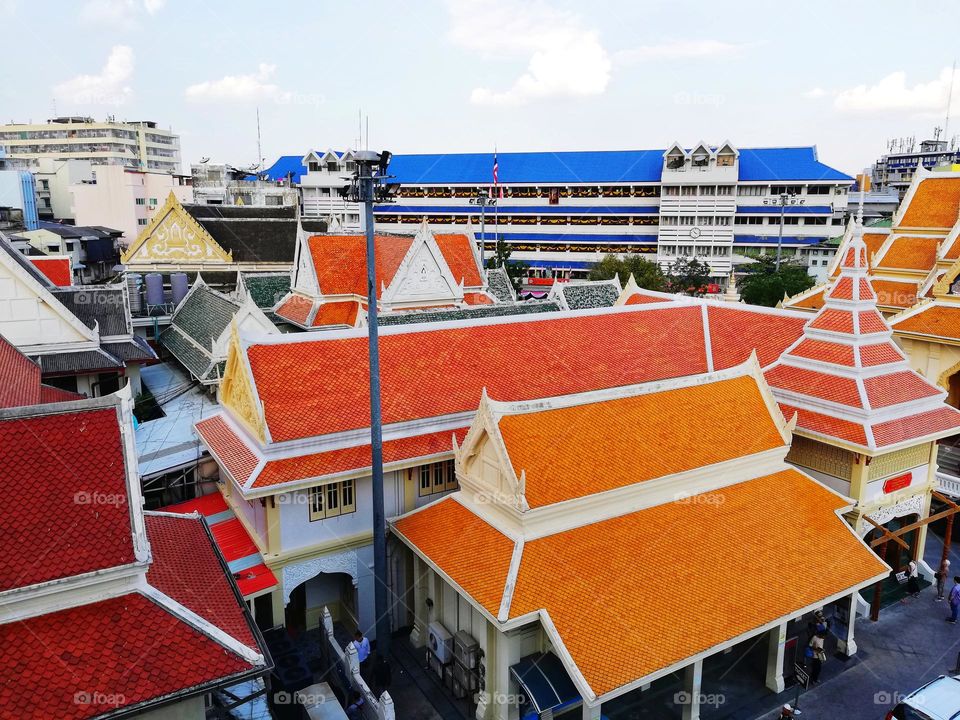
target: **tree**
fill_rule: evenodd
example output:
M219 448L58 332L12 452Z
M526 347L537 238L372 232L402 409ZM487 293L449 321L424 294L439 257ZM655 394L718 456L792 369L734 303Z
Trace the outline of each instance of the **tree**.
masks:
M528 274L530 265L522 261L508 261L513 251L512 246L501 239L497 239L495 250L493 255L486 260L486 268L489 269L504 267L516 293L520 293L523 280Z
M738 283L738 290L744 302L751 304L773 307L786 296L792 296L814 286L815 280L809 274L805 266L794 260L782 261L780 271L776 269L776 255L762 255L745 268L746 273Z
M631 273L637 285L641 288L657 291L663 291L666 286L665 278L658 264L645 258L638 254L629 254L622 256L609 254L593 265L587 277L591 280L607 280L618 276L622 287L627 281Z
M708 264L695 258L678 257L668 270L666 278L668 288L670 292L686 294L699 297L707 291L711 272Z

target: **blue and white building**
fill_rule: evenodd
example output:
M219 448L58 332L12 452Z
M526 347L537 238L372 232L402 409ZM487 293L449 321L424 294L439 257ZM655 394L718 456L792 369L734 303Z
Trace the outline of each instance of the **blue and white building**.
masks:
M775 251L781 231L785 256L805 255L805 250L841 233L851 177L819 161L815 146L741 149L727 143L712 145L702 142L691 148L676 143L666 150L498 153L500 192L495 208L487 207L483 239L490 249L498 237L512 244L515 256L550 276L578 276L605 253L640 252L654 254L664 266L683 256L708 260L716 283L724 285L734 265L760 253ZM469 231L481 239L480 209L470 200L492 187L493 153L394 155L389 170L401 187L396 203L375 207L378 230L411 233L425 218L435 231ZM329 151L282 157L266 174L275 181L289 176L301 187L304 216L336 217L346 229L355 227L360 214L338 197L336 189L351 170L352 152Z

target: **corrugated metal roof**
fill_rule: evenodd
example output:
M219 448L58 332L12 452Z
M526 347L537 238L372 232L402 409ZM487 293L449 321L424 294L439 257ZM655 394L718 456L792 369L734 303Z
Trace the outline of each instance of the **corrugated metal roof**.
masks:
M658 182L661 177L664 150L650 150L498 153L500 183L603 183ZM851 177L818 161L815 146L796 147L739 149L739 180L746 182L769 181L854 181ZM393 155L389 170L400 184L492 184L493 153L447 153L429 154ZM305 171L300 154L281 157L263 173L271 180L278 180L293 172L295 183Z

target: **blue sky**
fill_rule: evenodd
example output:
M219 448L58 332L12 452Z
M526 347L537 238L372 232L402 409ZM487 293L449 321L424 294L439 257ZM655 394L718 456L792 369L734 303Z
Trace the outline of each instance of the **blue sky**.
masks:
M268 164L278 155L355 145L359 110L369 117L371 147L409 152L501 151L651 148L728 140L739 146L817 144L821 160L852 174L883 152L888 138L913 135L920 141L943 123L956 49L949 33L960 24L960 3L932 1L919 6L887 0L807 3L650 1L585 3L554 0L524 3L440 1L404 2L207 2L179 0L81 0L77 2L0 0L0 27L4 27L4 82L0 84L0 121L39 121L58 113L155 120L181 134L185 167L203 157L240 165L256 162L256 109L260 109L263 153ZM953 96L951 135L960 134L960 77Z

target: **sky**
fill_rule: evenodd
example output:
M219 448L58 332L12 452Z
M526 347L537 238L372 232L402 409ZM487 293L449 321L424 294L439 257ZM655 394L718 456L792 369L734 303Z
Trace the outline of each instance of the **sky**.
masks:
M852 174L870 165L894 138L913 136L919 142L944 125L957 50L951 34L960 23L960 2L936 0L920 3L809 0L789 5L747 1L636 0L625 2L450 0L336 2L161 0L0 0L0 28L4 29L4 58L0 91L0 122L42 121L57 114L151 120L180 134L184 169L203 158L244 166L257 163L257 113L259 109L262 157L267 166L279 155L356 146L369 125L369 148L397 153L667 148L675 140L686 146L727 141L739 147L816 144L821 161ZM960 135L960 77L953 92L949 135Z

